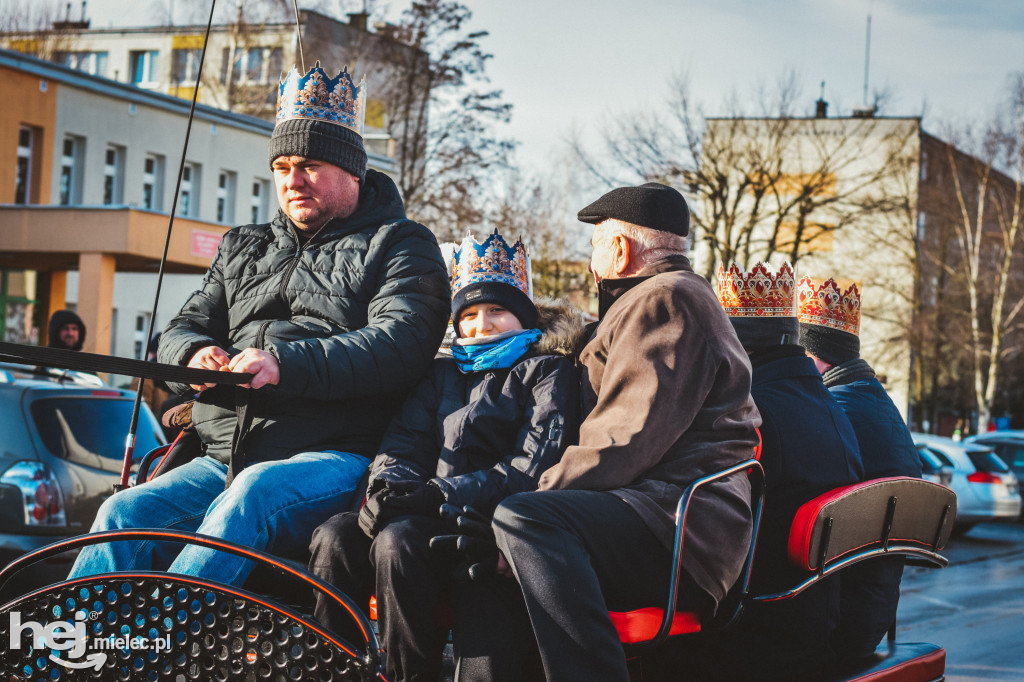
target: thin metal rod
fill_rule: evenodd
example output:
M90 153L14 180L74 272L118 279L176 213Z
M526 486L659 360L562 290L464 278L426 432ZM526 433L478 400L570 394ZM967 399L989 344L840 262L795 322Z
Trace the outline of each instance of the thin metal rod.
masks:
M188 147L206 53L214 15L216 0L211 0L211 7L192 98L170 215L162 255L159 266L156 290L146 336L146 347L147 352L153 338L153 332L162 286L172 229L176 212ZM139 378L128 435L125 444L125 451L120 481L114 486L115 492L127 488L129 480L142 397L145 384L145 378Z
M297 0L293 0L293 5L295 14L296 32L298 46L299 52L301 69L303 74L306 72L304 64L304 60L301 35L301 31L299 19L299 11L297 5Z

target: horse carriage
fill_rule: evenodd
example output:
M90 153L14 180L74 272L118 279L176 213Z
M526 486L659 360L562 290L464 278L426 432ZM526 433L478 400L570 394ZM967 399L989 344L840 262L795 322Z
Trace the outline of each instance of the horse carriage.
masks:
M250 559L257 568L242 589L187 576L151 571L121 571L60 582L32 591L0 606L0 669L12 680L352 680L386 680L383 653L368 613L373 614L372 604L358 604L293 561L211 537L172 531L138 529L87 534L55 543L24 556L0 570L0 588L17 573L64 552L95 543L145 539L197 544ZM763 470L755 458L692 482L677 506L673 578L665 587L665 606L609 613L627 653L633 679L686 678L647 666L647 659L670 639L731 627L751 603L786 600L858 563L885 556L903 556L909 564L943 567L949 562L938 552L947 544L956 512L956 496L946 487L919 479L900 477L871 480L830 491L802 505L791 524L788 549L789 561L802 570L805 578L784 591L768 594L751 594L750 585L758 527L764 502ZM733 474L751 476L755 525L741 577L713 622L703 623L695 614L675 609L681 556L694 492L710 482ZM935 644L896 642L896 623L872 656L837 667L824 678L833 682L860 680L936 681L944 679L945 650ZM318 623L311 614L314 593L324 594L351 618L363 640L350 642ZM145 455L136 478L141 483L173 468L186 445L179 440Z

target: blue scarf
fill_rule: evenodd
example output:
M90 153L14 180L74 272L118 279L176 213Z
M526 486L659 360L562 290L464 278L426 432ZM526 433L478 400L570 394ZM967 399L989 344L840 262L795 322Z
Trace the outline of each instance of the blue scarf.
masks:
M511 367L526 353L530 345L543 336L539 329L517 330L479 339L456 339L452 347L453 356L460 370L465 373L495 369L502 369Z

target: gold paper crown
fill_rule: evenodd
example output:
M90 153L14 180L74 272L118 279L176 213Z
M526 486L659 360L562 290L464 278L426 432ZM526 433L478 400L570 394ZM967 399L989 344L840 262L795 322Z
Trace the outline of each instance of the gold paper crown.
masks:
M529 297L533 298L530 261L525 247L520 239L510 246L495 228L494 232L481 244L471 234L467 234L460 246L455 250L452 265L452 289L453 295L469 284L480 282L501 282L518 288Z
M844 292L834 278L822 279L803 276L798 283L798 318L801 323L813 324L842 331L859 336L861 298L858 282L853 282Z
M355 84L346 67L332 80L317 62L304 77L294 68L280 81L275 125L290 119L306 119L330 122L349 129L361 136L365 117L365 75L359 84Z
M742 269L734 262L726 272L721 264L718 270L717 288L719 301L729 317L793 317L796 313L796 282L793 270L789 263L784 263L777 272L768 263L757 263L748 274L744 274Z

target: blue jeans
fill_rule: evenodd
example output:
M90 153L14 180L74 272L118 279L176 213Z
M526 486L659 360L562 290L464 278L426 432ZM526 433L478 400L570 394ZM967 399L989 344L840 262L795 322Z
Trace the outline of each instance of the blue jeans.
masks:
M306 552L314 529L333 515L350 509L357 485L370 460L356 454L327 451L299 453L285 460L256 463L245 468L225 491L226 465L210 457L200 457L144 484L117 493L102 504L92 527L92 532L132 528L157 528L196 532L232 541L242 545L286 556ZM209 548L161 542L131 540L104 543L83 548L73 567L68 579L121 570L165 570L234 585L242 585L253 567L247 559Z

